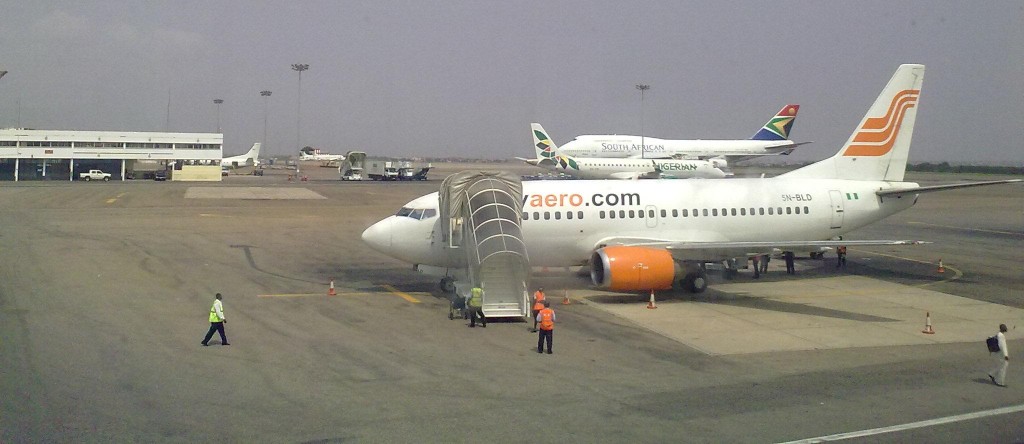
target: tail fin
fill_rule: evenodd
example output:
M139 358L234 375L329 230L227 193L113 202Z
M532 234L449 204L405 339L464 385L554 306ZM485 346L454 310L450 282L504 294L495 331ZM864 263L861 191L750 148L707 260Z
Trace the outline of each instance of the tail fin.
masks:
M257 142L251 148L247 154L247 157L252 159L254 166L259 166L259 154L261 147L261 143Z
M751 138L751 140L765 140L769 141L778 140L787 140L799 109L799 105L795 104L790 104L785 106L756 133Z
M832 157L782 175L797 178L828 178L862 180L903 181L917 110L917 106L926 66L917 64L905 64L900 66L864 117L845 145Z
M531 123L531 126L536 155L536 165L544 166L547 165L554 165L559 166L563 169L570 169L579 170L579 166L571 156L558 154L558 148L552 140L548 137L547 133L539 123Z

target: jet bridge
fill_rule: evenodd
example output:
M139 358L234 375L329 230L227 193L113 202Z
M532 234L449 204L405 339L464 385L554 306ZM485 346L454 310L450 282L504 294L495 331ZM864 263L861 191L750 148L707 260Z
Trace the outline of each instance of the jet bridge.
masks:
M467 262L466 280L456 282L456 297L464 297L477 285L484 290L483 311L487 318L508 317L528 317L530 310L527 284L530 270L527 252L521 229L522 185L517 176L504 172L463 171L444 179L439 196L443 246L450 251L462 250Z

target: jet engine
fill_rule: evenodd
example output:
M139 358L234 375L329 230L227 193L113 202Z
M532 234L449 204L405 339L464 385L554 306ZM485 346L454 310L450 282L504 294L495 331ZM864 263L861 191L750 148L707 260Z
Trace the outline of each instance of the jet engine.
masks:
M663 249L643 247L617 246L611 246L599 249L592 254L591 263L591 276L594 284L614 291L634 291L663 290L672 288L675 272L676 264L670 253Z
M728 163L726 159L721 157L714 158L708 159L714 167L720 169L724 169L728 168Z

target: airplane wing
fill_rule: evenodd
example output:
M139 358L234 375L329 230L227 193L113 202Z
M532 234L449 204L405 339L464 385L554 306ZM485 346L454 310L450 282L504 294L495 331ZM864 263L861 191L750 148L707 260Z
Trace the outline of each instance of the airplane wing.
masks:
M605 246L616 245L655 248L663 248L670 252L675 259L681 261L706 262L716 262L739 257L747 257L765 254L780 253L784 251L817 252L840 246L891 246L928 244L929 242L914 240L830 240L822 241L732 242L701 242L679 241L637 238L610 238L602 240L597 247L601 248Z

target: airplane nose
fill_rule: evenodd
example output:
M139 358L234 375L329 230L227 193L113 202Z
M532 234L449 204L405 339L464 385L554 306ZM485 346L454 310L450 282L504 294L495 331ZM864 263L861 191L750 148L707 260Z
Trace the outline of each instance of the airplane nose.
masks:
M389 252L392 247L392 231L391 226L393 218L389 217L374 224L367 228L361 235L363 241L375 250L385 253Z

